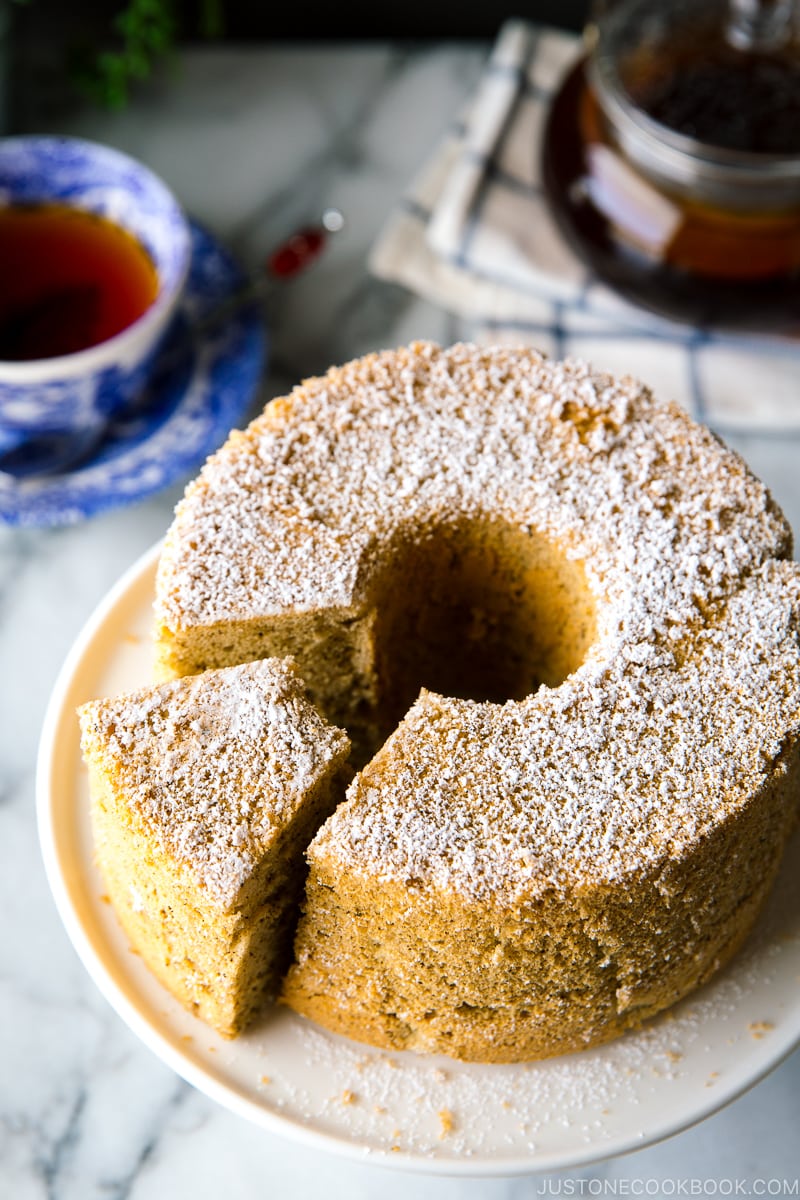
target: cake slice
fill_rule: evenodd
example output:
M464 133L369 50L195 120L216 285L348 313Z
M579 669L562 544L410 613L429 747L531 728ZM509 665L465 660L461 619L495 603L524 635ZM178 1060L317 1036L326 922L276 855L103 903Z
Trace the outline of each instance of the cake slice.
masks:
M306 872L303 852L316 831L341 798L350 744L345 733L326 722L306 699L304 685L291 659L269 659L210 671L110 699L96 700L81 706L82 751L89 770L92 822L98 863L116 913L133 946L156 975L185 1006L229 1038L241 1032L278 988L291 957L291 943Z

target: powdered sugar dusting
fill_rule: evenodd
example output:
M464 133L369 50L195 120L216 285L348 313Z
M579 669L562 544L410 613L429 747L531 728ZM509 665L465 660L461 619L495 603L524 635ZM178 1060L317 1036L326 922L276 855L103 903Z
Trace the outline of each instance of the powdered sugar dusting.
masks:
M595 373L586 364L550 362L523 348L420 345L360 360L296 388L214 456L178 508L160 565L157 610L166 628L332 606L363 609L372 568L397 529L431 528L454 519L490 517L545 536L582 564L599 604L599 637L584 665L556 689L543 688L525 701L499 706L424 695L379 757L352 785L349 799L320 833L311 852L338 855L348 866L458 889L470 895L570 886L590 879L615 881L647 864L665 863L741 804L769 777L788 736L800 733L800 655L798 651L798 567L774 561L790 554L790 531L765 490L736 456L674 405L657 402L639 383Z
M222 905L232 901L282 827L291 819L309 791L334 761L344 759L350 747L346 735L326 723L305 698L303 685L291 661L272 659L215 671L85 705L80 712L85 746L100 746L106 763L112 766L130 809L145 822L166 851L195 870L199 882Z
M235 433L186 492L168 536L159 573L157 613L168 628L286 611L361 604L367 567L377 550L398 528L486 514L541 532L585 563L591 584L615 607L629 642L650 637L655 627L686 619L696 602L724 594L725 584L767 557L788 552L788 530L742 462L675 406L660 404L631 378L617 381L578 362L549 362L525 348L436 347L422 342L404 350L366 357L301 386L288 398L273 402L245 433Z
M647 865L668 864L741 806L771 777L788 738L800 735L800 566L781 562L758 570L731 600L719 625L700 631L682 646L689 656L680 667L668 651L631 656L622 651L606 664L588 664L557 689L543 688L523 702L500 706L448 699L425 692L377 758L351 785L348 799L323 828L311 848L312 856L334 855L354 868L403 880L412 879L478 896L503 888L507 895L619 880Z

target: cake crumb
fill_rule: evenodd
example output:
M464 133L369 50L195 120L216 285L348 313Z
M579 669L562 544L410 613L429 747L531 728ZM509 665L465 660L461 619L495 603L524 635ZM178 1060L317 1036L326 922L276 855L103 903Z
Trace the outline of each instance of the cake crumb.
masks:
M264 1074L262 1074L259 1079L259 1084L266 1085L271 1083L271 1076Z
M454 1120L452 1112L446 1108L442 1108L438 1113L440 1124L440 1130L439 1137L441 1141L443 1139L454 1130Z
M356 1093L349 1089L344 1089L341 1094L341 1103L345 1105L351 1105L356 1103L358 1099Z
M751 1022L748 1026L748 1030L754 1039L760 1039L768 1032L774 1029L774 1022L766 1021Z

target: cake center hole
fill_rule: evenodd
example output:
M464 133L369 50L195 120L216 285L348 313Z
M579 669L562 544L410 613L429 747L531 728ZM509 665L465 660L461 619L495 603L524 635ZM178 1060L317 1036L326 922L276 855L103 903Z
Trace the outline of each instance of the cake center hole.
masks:
M438 528L425 538L400 536L377 590L374 642L381 734L389 734L423 688L449 696L499 703L524 698L543 684L556 687L582 664L596 636L596 606L581 563L568 559L560 549L536 533L529 533L509 524L486 521Z

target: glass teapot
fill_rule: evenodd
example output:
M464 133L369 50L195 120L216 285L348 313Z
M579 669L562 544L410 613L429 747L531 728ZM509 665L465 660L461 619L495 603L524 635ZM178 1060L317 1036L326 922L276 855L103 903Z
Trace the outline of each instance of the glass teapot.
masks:
M567 237L600 276L632 300L672 317L699 323L780 330L800 320L800 26L792 0L620 0L602 7L586 34L587 52L566 79L552 106L544 140L544 181L551 205Z

